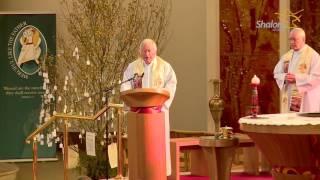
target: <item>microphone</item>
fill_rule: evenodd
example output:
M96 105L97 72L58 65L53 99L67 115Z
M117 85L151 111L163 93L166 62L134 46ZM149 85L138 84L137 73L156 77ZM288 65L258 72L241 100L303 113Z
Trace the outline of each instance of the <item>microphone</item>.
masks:
M130 78L124 81L122 81L119 83L118 84L118 85L122 85L124 83L135 80L138 76L139 77L138 73L134 73L134 75Z

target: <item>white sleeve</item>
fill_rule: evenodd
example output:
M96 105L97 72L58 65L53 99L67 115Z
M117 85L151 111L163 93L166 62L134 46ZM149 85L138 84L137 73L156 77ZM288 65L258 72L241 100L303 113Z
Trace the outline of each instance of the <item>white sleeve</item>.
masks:
M123 82L127 80L132 77L132 68L130 63L129 65L125 71L123 75L123 77L122 82ZM123 83L120 88L120 92L127 90L132 89L132 86L131 81L130 81Z
M273 72L274 76L275 79L277 84L280 89L283 89L285 80L285 77L286 73L284 71L284 62L282 58L281 58L275 67Z
M170 65L168 65L168 72L166 72L165 83L164 88L169 91L170 95L170 98L165 102L164 107L164 108L168 110L174 98L176 89L177 82L176 75L174 71Z

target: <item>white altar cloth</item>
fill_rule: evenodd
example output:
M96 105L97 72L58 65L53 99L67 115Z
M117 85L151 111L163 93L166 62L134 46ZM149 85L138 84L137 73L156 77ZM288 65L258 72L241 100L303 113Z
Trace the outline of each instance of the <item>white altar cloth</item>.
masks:
M306 114L304 113L283 113L281 114L268 114L258 115L258 118L252 118L249 116L244 117L240 118L239 123L242 124L259 125L263 125L282 126L292 126L311 125L320 125L320 117L306 117L300 114ZM312 116L312 113L310 113L310 116Z

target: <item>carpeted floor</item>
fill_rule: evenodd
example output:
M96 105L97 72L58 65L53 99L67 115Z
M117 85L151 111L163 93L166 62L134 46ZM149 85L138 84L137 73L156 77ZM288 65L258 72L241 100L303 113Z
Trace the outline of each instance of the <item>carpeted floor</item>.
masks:
M60 156L59 161L45 162L38 162L38 179L43 180L58 180L63 179L63 163ZM242 165L238 166L233 166L233 172L231 175L231 180L272 180L271 174L267 173L263 173L258 176L254 176L243 173L243 169ZM16 180L32 180L32 163L30 162L27 162L23 163L14 163L15 165L19 167L19 171L18 171ZM182 175L180 179L183 180L209 180L209 176L200 176ZM69 171L68 169L69 179L72 180L78 180L81 175L78 173L80 172L75 169L70 169Z
M248 174L242 173L232 173L231 178L231 180L272 180L272 178L270 174L261 174L258 176L246 175ZM209 180L209 177L205 176L198 176L184 175L186 176L181 176L180 180Z

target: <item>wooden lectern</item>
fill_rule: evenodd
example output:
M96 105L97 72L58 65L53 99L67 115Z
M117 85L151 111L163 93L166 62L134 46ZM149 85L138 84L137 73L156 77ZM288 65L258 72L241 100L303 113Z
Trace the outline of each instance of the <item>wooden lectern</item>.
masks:
M128 120L128 147L129 179L136 180L166 180L166 164L165 131L164 112L161 112L161 107L170 96L169 92L164 89L142 88L138 88L121 92L121 98L132 110L127 114Z

